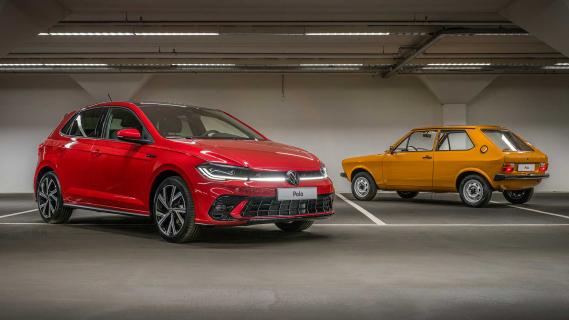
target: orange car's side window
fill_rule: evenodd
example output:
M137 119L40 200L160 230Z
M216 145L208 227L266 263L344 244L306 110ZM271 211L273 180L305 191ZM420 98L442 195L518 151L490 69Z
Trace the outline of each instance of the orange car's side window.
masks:
M474 145L472 141L466 131L462 130L457 130L455 131L442 131L439 137L437 148L438 151L464 151L472 149Z
M411 134L398 145L394 152L413 152L432 151L435 138L437 135L437 131L416 131Z

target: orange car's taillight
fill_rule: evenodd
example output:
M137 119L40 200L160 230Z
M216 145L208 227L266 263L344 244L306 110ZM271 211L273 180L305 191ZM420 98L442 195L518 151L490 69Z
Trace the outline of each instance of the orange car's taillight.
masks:
M546 172L548 169L548 163L540 163L538 171L541 172Z
M515 164L513 163L504 163L502 167L502 172L508 173L512 173L513 172L515 168Z

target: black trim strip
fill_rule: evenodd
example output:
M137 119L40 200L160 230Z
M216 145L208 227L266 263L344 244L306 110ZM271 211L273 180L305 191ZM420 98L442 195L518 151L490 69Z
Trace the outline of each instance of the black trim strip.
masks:
M78 209L82 209L100 212L103 212L117 214L131 216L145 217L149 217L150 215L139 214L135 213L118 210L109 209L94 207L86 206L82 205L70 204L64 203L64 206Z
M496 174L494 178L495 181L514 180L533 180L540 179L549 178L550 174L535 175L537 174L523 175L514 175Z

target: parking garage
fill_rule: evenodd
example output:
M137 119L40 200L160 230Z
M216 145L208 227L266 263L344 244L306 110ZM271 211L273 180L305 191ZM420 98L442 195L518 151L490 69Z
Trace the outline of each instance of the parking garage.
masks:
M268 318L505 319L566 319L569 312L569 192L566 138L569 132L569 45L563 31L569 28L569 7L565 1L354 1L287 1L269 4L262 1L227 2L185 1L49 1L0 1L0 258L0 317L10 319L38 317L63 319L154 318ZM272 224L237 227L207 227L198 241L176 245L163 240L150 219L76 208L67 224L47 224L42 220L33 193L38 147L68 112L108 100L119 101L150 101L217 108L235 115L272 140L306 149L321 159L335 188L334 217L317 221L310 229L299 233L283 233ZM341 176L343 158L384 152L412 128L445 125L497 125L512 129L548 155L550 177L536 186L533 198L525 204L511 204L498 191L484 208L465 207L456 193L421 192L415 199L401 199L394 191L381 191L370 201L359 201L352 195L350 181Z

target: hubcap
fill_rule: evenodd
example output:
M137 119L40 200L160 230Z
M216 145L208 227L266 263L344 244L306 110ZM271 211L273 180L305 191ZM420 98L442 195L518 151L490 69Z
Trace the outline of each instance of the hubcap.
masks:
M359 197L363 197L367 196L370 190L370 184L368 180L364 177L358 177L354 183L354 190L357 196Z
M525 191L523 190L519 191L510 191L508 192L510 197L517 200L517 199L521 199L525 194Z
M481 182L477 180L470 180L466 182L466 183L463 190L463 195L465 199L469 202L473 203L477 202L481 200L484 194L483 186Z
M45 176L40 182L38 188L38 204L40 213L44 218L48 219L52 217L56 210L58 206L58 189L56 181L50 176Z
M184 219L186 212L186 206L184 198L180 189L174 185L167 185L158 191L158 196L156 197L155 210L155 217L158 227L163 234L172 237L177 235L181 230L184 224Z

